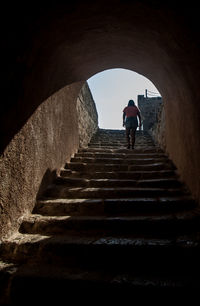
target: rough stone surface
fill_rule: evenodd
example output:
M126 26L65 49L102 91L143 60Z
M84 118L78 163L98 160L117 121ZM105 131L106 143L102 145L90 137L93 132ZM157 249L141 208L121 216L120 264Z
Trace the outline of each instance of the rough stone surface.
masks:
M17 229L20 223L20 218L23 214L31 211L35 203L36 199L56 176L60 168L66 161L70 159L71 155L77 151L78 145L78 122L76 108L76 101L78 93L83 83L77 83L72 86L68 86L62 89L41 104L24 126L15 136L9 144L0 159L0 207L1 211L0 228L0 236L10 235L13 231Z
M162 98L160 97L148 98L150 97L144 97L144 95L138 95L138 106L141 112L141 114L143 125L143 130L145 131L149 131L158 121L158 116L161 106L163 103Z
M58 173L60 168L66 163L77 150L80 144L86 146L93 134L97 130L98 124L96 109L88 85L81 82L63 88L41 104L24 126L15 136L6 149L0 160L0 208L1 212L0 229L0 236L9 235L20 226L20 217L25 213L31 211L35 203L36 198L41 194L46 186L55 178ZM78 93L78 105L76 107L76 102Z
M98 116L95 103L92 96L91 92L87 83L85 83L80 92L78 96L77 103L78 124L79 134L79 147L87 147L87 146L91 139L93 135L97 131L98 127Z
M166 121L165 114L165 106L161 97L144 97L144 95L138 95L138 105L141 112L141 114L143 125L143 129L144 131L148 131L151 135L156 143L165 151L166 151L166 142L165 121Z
M156 143L165 151L166 151L166 139L165 124L166 120L165 115L165 105L163 104L161 104L161 106L157 116L158 120L149 131L153 138Z

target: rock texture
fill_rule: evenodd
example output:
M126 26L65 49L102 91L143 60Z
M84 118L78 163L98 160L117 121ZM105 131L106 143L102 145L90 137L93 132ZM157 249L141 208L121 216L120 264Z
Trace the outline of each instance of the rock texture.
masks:
M163 102L161 97L155 97L151 98L147 97L144 97L144 95L138 95L138 106L141 112L142 119L143 125L143 129L144 131L148 131L153 128L154 125L157 124L159 117L159 113Z
M79 146L79 137L82 143L87 144L97 128L97 116L95 106L87 86L80 82L71 86L67 86L59 91L42 103L23 127L15 136L9 144L0 159L0 211L1 215L0 222L0 237L8 236L18 229L22 215L30 212L35 204L36 199L56 176L60 169L71 157L77 150ZM76 103L77 97L82 87L81 93L79 96L82 102L77 114Z
M78 96L77 103L78 124L79 136L79 147L87 147L93 135L97 131L98 127L98 116L95 103L92 96L90 89L87 83L87 81L82 88Z
M25 213L31 211L38 196L56 175L56 173L65 161L70 158L71 154L75 152L78 145L78 135L70 132L73 125L75 132L77 129L77 117L75 105L76 97L73 89L67 87L48 99L39 107L20 131L15 136L9 144L1 157L0 164L0 199L1 205L0 236L10 235L13 231L17 230L20 222L19 218ZM71 98L75 103L68 103Z
M157 296L162 293L162 298L171 299L177 297L180 302L180 291L188 293L193 290L199 291L200 286L199 269L200 244L199 229L200 213L196 203L191 196L186 187L179 179L174 165L159 147L155 146L150 136L145 133L137 132L135 150L125 150L125 131L100 130L91 142L87 149L81 149L61 170L60 175L46 190L36 204L33 213L24 217L19 232L12 237L3 241L1 245L1 266L0 275L3 284L2 297L12 305L25 305L30 297L33 304L39 301L45 303L63 303L63 299L71 299L75 302L86 301L94 305L94 298L102 302L109 299L116 301L120 298L124 300L139 297L141 302L146 298L147 302L153 293Z
M166 151L166 130L165 125L166 121L165 114L165 105L163 104L162 103L159 111L157 115L158 120L157 121L150 130L149 132L152 136L155 142L165 151Z

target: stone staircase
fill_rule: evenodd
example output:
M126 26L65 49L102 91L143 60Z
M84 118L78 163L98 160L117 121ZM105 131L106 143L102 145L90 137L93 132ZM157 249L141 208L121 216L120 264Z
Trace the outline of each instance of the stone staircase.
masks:
M200 242L199 228L200 217L199 208L184 185L179 179L175 167L161 149L155 146L150 136L142 131L137 132L135 150L126 150L126 140L124 131L100 129L86 149L80 149L60 173L54 183L48 187L42 198L38 200L32 214L23 218L19 232L1 243L1 271L0 275L2 299L10 305L43 302L47 304L53 301L60 305L71 297L76 302L80 300L90 302L96 297L96 303L101 300L114 299L135 297L140 294L140 299L145 297L144 293L148 293L148 299L152 293L157 294L161 292L167 298L169 293L176 293L180 290L195 290L200 288L199 274Z

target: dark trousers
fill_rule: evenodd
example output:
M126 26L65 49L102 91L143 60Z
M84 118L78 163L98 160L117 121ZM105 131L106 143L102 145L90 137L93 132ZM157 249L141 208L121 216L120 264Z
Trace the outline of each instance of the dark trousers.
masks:
M130 136L131 138L131 142L132 148L134 148L135 142L135 133L137 128L130 127L126 127L126 131L127 145L129 149L130 147Z
M135 133L138 126L138 124L137 117L130 117L126 119L126 125L125 123L126 129L127 146L129 149L130 147L130 136L131 138L131 142L132 148L134 148L135 142Z

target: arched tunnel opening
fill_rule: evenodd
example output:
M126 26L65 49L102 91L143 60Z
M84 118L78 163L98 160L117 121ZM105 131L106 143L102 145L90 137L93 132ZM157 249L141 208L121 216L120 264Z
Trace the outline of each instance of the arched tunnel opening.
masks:
M18 160L13 163L23 169L23 181L28 181L26 176L35 178L37 187L33 188L35 195L39 182L47 170L56 171L70 155L74 153L78 145L77 120L74 107L76 98L84 82L97 73L104 70L120 67L134 71L144 75L154 83L162 96L166 110L166 151L177 167L181 176L192 192L195 198L199 200L199 125L198 56L198 49L192 24L188 25L186 16L192 12L185 12L183 5L181 13L170 1L169 5L149 2L123 2L117 1L117 5L112 1L103 5L99 2L87 7L80 3L67 7L63 4L52 5L46 10L41 6L40 10L33 5L30 10L24 9L30 18L23 18L13 27L15 20L14 9L12 14L13 22L9 24L7 29L12 35L5 35L4 58L12 64L4 67L5 97L1 114L1 152L3 152L2 175L4 179L4 185L2 193L2 207L10 207L13 200L9 199L10 195L7 190L11 188L13 179L19 182L18 177L22 170L15 170L11 160ZM40 111L40 119L37 125L38 132L32 129L32 135L36 142L28 141L29 137L22 135L23 140L14 145L15 149L9 149L9 142L14 140L28 119ZM30 163L41 169L41 174L24 175ZM61 100L65 101L59 110L48 110L48 103L53 105ZM52 120L56 126L56 120L65 124L61 132L53 125ZM43 129L45 137L44 141L37 137ZM35 152L33 158L29 158L29 151L34 151L30 143L34 146ZM38 126L44 126L45 117L48 121L44 129ZM14 200L14 206L18 207L18 201ZM22 151L16 152L19 147L23 146ZM23 193L19 186L20 198ZM59 116L54 121L54 115ZM21 162L24 157L27 162ZM7 215L7 208L3 209ZM12 187L15 195L16 190ZM27 202L26 198L22 202Z
M145 113L142 109L143 121L144 121L146 116L146 125L148 120L147 115L148 111L149 122L152 118L152 125L159 110L159 100L162 101L162 98L158 90L152 82L143 76L133 71L125 69L117 68L119 69L112 69L103 71L93 76L87 80L88 85L96 105L97 110L98 114L99 128L116 129L124 129L122 122L122 111L127 105L130 99L133 99L134 103L138 108L138 100L140 100L150 98L149 103L149 110L146 108ZM147 107L147 99L146 101L146 107ZM155 103L157 99L158 103Z
M51 3L47 9L42 3L40 7L31 2L29 7L20 5L12 8L11 13L5 3L2 31L3 46L2 50L4 61L2 68L3 81L1 121L1 152L0 175L1 180L0 209L1 213L0 236L4 239L17 231L21 223L21 217L30 213L33 209L37 198L57 175L62 167L77 151L79 147L78 119L76 106L77 99L86 81L96 74L104 70L120 68L131 70L143 75L153 82L161 95L165 106L165 151L176 166L181 179L188 187L194 199L199 203L200 195L200 160L199 156L200 146L199 134L200 122L199 65L200 61L199 52L198 20L195 3L190 8L185 4L179 5L173 1L164 2L154 1L128 1L112 0L108 1L85 2L76 1L67 5L62 2Z

